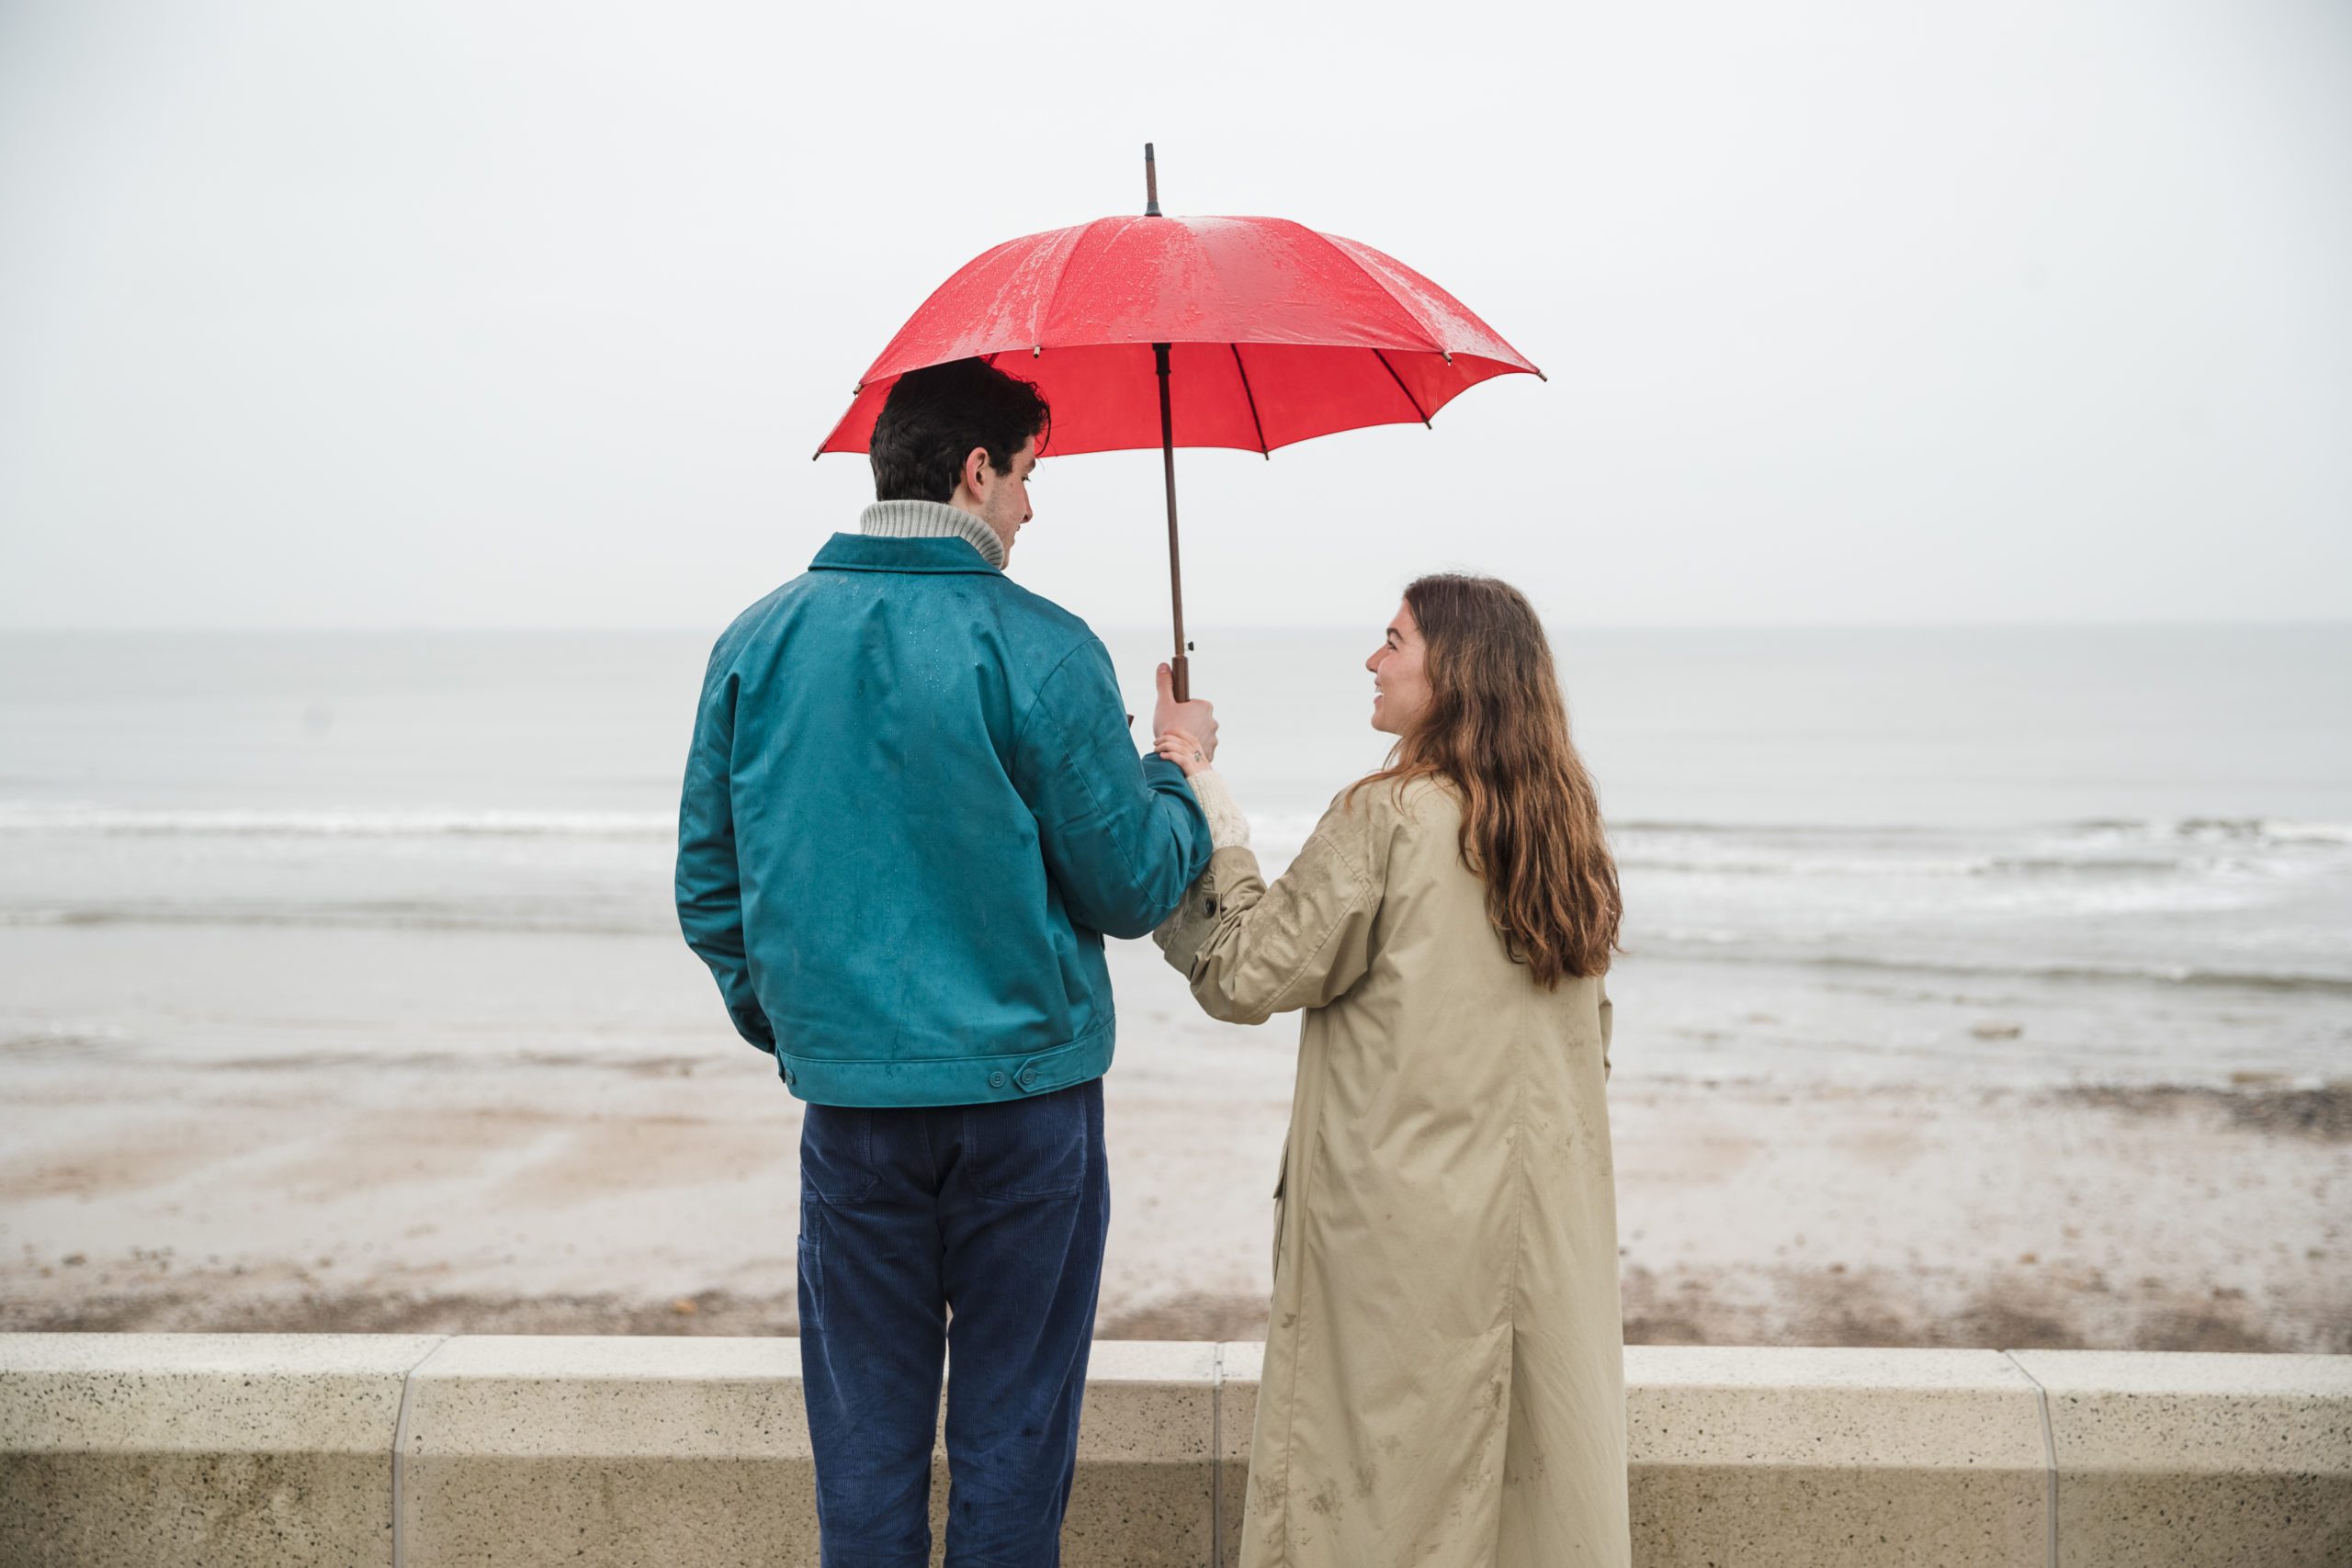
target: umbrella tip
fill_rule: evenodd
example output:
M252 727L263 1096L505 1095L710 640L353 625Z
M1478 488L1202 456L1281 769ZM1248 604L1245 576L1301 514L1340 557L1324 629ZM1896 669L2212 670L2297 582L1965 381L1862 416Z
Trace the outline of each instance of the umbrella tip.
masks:
M1156 163L1153 143L1148 141L1145 146L1144 156L1147 185L1147 206L1144 216L1156 217L1162 216L1157 193Z

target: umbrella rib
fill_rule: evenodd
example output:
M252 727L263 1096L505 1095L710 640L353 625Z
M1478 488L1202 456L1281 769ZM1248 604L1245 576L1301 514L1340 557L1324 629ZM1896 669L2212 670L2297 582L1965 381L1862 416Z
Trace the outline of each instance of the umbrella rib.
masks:
M1044 309L1033 321L1031 336L1034 348L1040 348L1060 293L1065 285L1078 248L1091 234L1095 224L1090 223L1081 227L1063 254L1062 263L1052 288L1047 294Z
M1271 455L1246 369L1239 355L1238 343L1227 343L1235 362L1261 444L1261 454L1270 458Z
M1430 337L1431 349L1442 355L1450 366L1453 361L1453 352L1446 346L1442 334L1426 318L1416 305L1403 297L1390 282L1333 241L1332 236L1310 230L1310 233L1345 265L1354 268L1372 282L1417 326ZM1539 380L1549 380L1542 372L1507 344L1502 345L1526 370L1538 376Z
M1335 243L1329 235L1309 229L1309 233L1344 265L1373 283L1413 325L1419 328L1429 338L1430 348L1439 352L1447 352L1441 335L1415 307L1397 294L1396 290L1386 280Z
M1422 411L1418 401L1383 350L1375 348L1372 350L1403 393L1415 414L1426 427L1433 428L1429 415Z

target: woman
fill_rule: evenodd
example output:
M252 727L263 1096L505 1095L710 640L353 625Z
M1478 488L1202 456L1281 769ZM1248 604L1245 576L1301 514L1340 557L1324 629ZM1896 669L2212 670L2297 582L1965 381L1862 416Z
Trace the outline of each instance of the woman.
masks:
M1294 1108L1277 1195L1274 1286L1244 1522L1243 1568L1628 1564L1621 1325L1611 1156L1603 1092L1611 1013L1602 987L1622 907L1591 784L1572 746L1546 637L1525 598L1494 579L1436 575L1414 581L1367 667L1374 676L1374 728L1399 737L1388 766L1338 796L1284 876L1265 886L1232 796L1187 738L1163 737L1159 750L1188 773L1219 846L1209 869L1156 938L1209 1014L1245 1024L1305 1009Z

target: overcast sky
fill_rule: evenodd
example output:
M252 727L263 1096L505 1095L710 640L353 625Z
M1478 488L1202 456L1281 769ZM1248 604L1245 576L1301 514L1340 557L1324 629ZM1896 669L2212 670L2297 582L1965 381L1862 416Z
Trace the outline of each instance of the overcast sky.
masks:
M1449 565L1505 574L1560 622L1755 623L2352 617L2352 6L2342 0L1974 0L1962 4L1280 6L548 6L0 0L0 626L716 626L796 570L871 496L862 458L808 459L873 355L938 281L999 240L1141 208L1140 143L1155 139L1170 211L1279 214L1388 250L1455 292L1550 374L1476 388L1435 423L1336 435L1274 455L1180 454L1190 608L1199 624L1380 624L1409 575ZM1156 453L1048 460L1014 573L1103 626L1149 624L1167 596Z

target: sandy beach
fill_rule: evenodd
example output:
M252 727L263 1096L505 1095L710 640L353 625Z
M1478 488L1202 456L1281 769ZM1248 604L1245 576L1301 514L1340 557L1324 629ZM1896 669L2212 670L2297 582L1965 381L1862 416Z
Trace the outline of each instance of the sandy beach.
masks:
M1611 1100L1628 1337L1646 1341L2352 1350L2352 750L2307 716L2344 711L2352 639L2329 628L2290 633L1623 633L1564 639L1625 880L1629 951L1610 976L1618 1027ZM0 729L13 748L0 836L0 1327L782 1332L794 1328L797 1109L766 1057L736 1040L671 907L677 759L708 640L697 635L26 640L0 667ZM1149 943L1112 943L1120 1046L1108 1083L1114 1201L1100 1331L1124 1337L1253 1337L1264 1321L1273 1179L1293 1086L1296 1022L1244 1030L1206 1021ZM1230 765L1270 874L1296 849L1337 780L1374 761L1355 637L1264 632L1221 638ZM1118 642L1122 671L1149 671L1157 635Z
M6 1156L0 1157L0 1328L792 1333L798 1112L764 1056L720 1040L638 1058L526 1052L488 1061L456 1049L362 1063L339 1053L166 1057L123 1042L19 1035L5 1053ZM1612 1088L1627 1337L1632 1342L2352 1350L2352 1087L1947 1088L1917 1084L1810 1086L1650 1073L1636 1008L1628 1008ZM1286 1120L1295 1024L1240 1031L1192 1018L1148 948L1120 947L1124 1042L1109 1084L1115 1212L1099 1322L1104 1337L1253 1337L1263 1330L1272 1179Z

